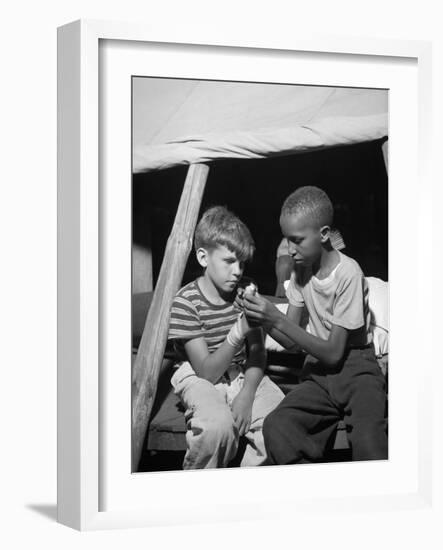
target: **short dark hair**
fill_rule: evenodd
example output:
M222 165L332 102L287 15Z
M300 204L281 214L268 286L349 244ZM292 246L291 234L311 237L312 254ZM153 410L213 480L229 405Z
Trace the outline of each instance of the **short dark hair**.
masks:
M313 186L304 186L299 188L288 196L282 207L281 213L282 215L298 213L303 213L309 215L320 227L326 225L332 226L334 210L332 203L327 194L320 188Z
M230 250L236 254L239 261L248 261L252 259L255 249L255 244L249 230L241 220L224 206L215 206L206 210L203 214L195 230L194 243L195 251L200 248L213 249L220 245L226 246Z

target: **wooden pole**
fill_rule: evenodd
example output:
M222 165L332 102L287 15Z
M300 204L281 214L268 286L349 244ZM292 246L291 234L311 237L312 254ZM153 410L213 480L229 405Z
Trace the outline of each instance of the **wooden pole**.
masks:
M172 230L168 240L161 268L148 314L132 373L132 471L136 471L141 457L143 444L156 393L159 374L167 339L172 302L181 282L186 264L192 245L193 235L209 170L209 167L203 164L193 164L189 168Z

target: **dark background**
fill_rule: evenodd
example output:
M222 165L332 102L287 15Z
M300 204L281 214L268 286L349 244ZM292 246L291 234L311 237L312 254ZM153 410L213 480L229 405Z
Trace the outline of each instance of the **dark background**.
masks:
M332 200L335 210L334 226L340 230L346 245L344 252L358 261L366 276L374 276L388 280L388 182L381 147L383 139L355 145L338 147L306 153L255 160L224 160L211 163L200 213L210 206L221 204L226 206L241 218L249 228L256 243L256 252L253 261L246 267L245 274L256 280L262 294L274 294L276 285L275 268L276 250L282 238L279 225L280 208L285 198L298 187L305 185L315 185L325 190ZM133 242L152 249L154 286L158 276L167 240L171 230L187 172L187 165L166 170L134 175L133 182ZM182 280L184 285L202 272L192 251Z

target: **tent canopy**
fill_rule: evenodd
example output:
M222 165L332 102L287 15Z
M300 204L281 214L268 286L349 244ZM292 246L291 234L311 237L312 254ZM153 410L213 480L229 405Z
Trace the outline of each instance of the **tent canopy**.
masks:
M182 164L204 163L223 158L257 158L301 152L325 147L350 144L382 138L388 134L388 92L384 90L340 88L328 87L163 79L140 77L133 81L133 169L135 173L168 168Z

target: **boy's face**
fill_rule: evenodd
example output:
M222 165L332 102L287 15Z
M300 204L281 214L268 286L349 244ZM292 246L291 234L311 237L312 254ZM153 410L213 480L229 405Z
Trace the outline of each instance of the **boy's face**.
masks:
M214 249L210 250L202 249L198 249L197 254L197 258L199 262L206 270L205 275L209 277L214 285L220 292L229 294L234 291L244 271L244 262L239 261L236 254L223 245L219 245Z
M329 232L329 228L320 228L308 218L310 217L305 214L289 214L283 214L280 218L280 224L283 236L287 238L289 249L289 255L291 255L296 265L306 266L310 265L318 259L322 251L322 244L325 240L325 229Z

